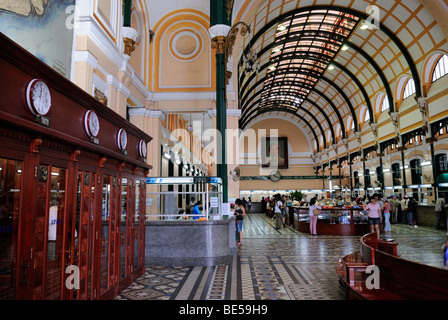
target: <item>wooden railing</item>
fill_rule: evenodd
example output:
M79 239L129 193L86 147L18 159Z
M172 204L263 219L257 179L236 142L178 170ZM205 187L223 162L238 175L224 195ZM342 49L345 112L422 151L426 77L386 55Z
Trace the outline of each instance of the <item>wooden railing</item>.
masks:
M336 265L336 271L338 274L340 284L346 287L347 299L384 300L448 300L448 270L431 266L425 265L400 258L397 253L397 244L391 239L378 239L375 233L364 235L360 240L360 251L351 254L340 259ZM370 274L366 274L366 271L369 266L376 266L379 273L377 278L379 285L379 289L369 289L366 282L370 280Z

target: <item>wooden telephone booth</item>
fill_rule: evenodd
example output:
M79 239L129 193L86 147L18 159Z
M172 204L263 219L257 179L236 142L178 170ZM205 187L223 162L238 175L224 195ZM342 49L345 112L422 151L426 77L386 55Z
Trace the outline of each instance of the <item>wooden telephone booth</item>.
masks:
M0 33L0 299L54 300L58 299L71 300L111 299L144 272L145 236L144 232L146 183L145 179L151 167L146 162L146 147L152 138L86 93Z

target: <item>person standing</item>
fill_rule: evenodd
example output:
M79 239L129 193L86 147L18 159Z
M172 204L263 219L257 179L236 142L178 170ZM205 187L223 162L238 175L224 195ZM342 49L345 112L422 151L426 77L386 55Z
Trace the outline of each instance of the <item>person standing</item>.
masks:
M410 197L409 200L407 207L407 211L408 221L407 221L409 225L413 225L413 216L415 212L416 214L417 204L416 200L412 197Z
M405 224L407 220L407 209L409 200L407 196L404 196L402 200L400 202L402 214L402 223Z
M377 233L377 234L378 239L380 235L380 231L379 227L382 221L381 212L381 208L379 204L376 201L375 197L371 197L369 204L365 207L368 213L368 221L370 228L371 233Z
M389 201L390 211L390 222L395 224L397 221L397 201L396 196L392 196Z
M266 213L266 201L264 197L262 197L261 202L261 210L262 212L261 211L262 214Z
M274 210L276 221L276 228L277 230L281 228L283 219L282 211L283 207L283 203L281 200L280 194L274 198Z
M444 194L440 193L438 198L436 202L435 208L436 218L436 229L439 230L441 229L441 219L443 207L446 205L446 202Z
M246 211L241 199L236 199L235 204L235 208L236 224L236 230L237 228L238 236L237 245L241 245L243 236L242 232L244 216L246 215Z
M310 234L313 235L317 235L317 227L318 211L323 208L320 206L319 205L316 198L312 198L309 203L309 208L310 228Z
M384 211L384 217L385 223L384 230L385 232L389 232L391 231L390 218L390 208L389 199L385 198L384 203L383 209Z

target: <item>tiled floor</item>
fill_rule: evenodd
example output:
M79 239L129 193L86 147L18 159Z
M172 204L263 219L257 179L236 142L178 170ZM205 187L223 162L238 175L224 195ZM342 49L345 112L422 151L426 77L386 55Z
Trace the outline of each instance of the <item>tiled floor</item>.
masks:
M116 299L121 300L344 300L344 294L339 285L334 265L340 257L359 250L359 237L316 236L300 233L288 227L280 230L275 230L273 221L260 214L251 214L244 220L243 244L228 265L209 267L181 267L161 268L147 267L145 274L119 295ZM410 226L398 224L392 226L392 232L386 235L399 241L399 255L403 258L436 266L443 267L441 246L446 240L446 232L424 227L415 228Z

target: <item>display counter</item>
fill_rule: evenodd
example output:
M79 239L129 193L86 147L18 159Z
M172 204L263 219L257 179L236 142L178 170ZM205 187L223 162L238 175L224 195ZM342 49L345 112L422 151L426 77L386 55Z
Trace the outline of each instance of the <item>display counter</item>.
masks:
M317 229L317 234L324 235L330 235L353 236L366 234L369 230L367 213L361 208L341 207L334 207L321 209L318 217L316 229ZM310 233L310 226L309 207L289 207L290 221L294 218L294 228L300 232Z

